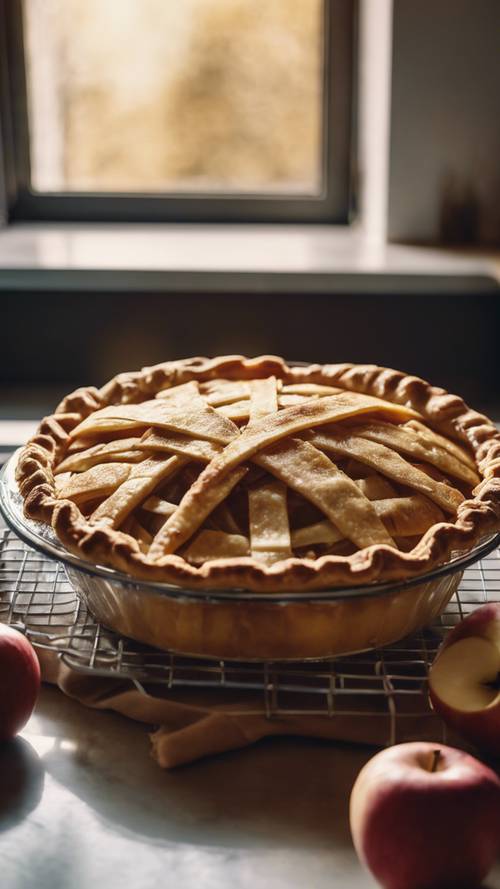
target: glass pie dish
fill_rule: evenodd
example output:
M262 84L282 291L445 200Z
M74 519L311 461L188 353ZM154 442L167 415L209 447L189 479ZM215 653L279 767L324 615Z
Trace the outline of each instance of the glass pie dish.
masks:
M26 517L15 477L17 452L5 465L0 476L0 511L9 527L28 545L63 564L70 581L93 615L104 625L124 635L157 647L186 655L234 660L292 660L325 659L380 647L396 641L430 623L442 612L457 589L465 569L498 546L499 534L489 534L468 551L455 551L447 562L435 569L406 580L301 592L257 593L241 589L197 590L137 579L112 568L89 562L66 549L49 526Z

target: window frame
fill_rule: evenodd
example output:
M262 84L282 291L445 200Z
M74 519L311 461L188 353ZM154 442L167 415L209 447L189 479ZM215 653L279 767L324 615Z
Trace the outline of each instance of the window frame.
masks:
M35 193L30 187L30 168L27 93L24 60L22 0L0 0L0 128L4 181L4 214L9 221L152 222L330 223L346 224L350 221L353 208L353 165L355 76L354 71L357 15L356 0L324 0L324 42L322 156L324 192L319 196L287 194L274 195L253 193L129 193L100 192ZM0 206L2 176L0 170Z

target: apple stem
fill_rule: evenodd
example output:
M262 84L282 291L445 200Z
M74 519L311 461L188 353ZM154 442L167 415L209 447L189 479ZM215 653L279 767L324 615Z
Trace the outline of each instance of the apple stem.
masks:
M432 758L430 771L432 773L436 771L437 767L441 754L441 750L439 749L434 749L432 752Z

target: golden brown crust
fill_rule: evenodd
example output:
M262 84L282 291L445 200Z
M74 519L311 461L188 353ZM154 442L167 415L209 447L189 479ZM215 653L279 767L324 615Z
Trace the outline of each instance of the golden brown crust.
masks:
M110 566L140 578L195 588L244 588L263 592L313 589L406 578L430 569L446 560L453 551L470 549L479 539L500 527L500 434L488 419L472 410L458 397L401 372L371 365L330 365L288 366L281 358L266 356L250 359L239 356L227 356L213 359L199 358L168 362L136 372L120 374L99 390L92 387L80 389L66 397L53 415L44 419L32 440L23 448L18 462L17 477L27 516L51 523L64 545L87 560ZM472 451L482 480L471 497L459 505L455 522L442 522L431 527L412 551L406 553L378 543L349 556L327 555L314 560L291 558L271 566L259 564L250 557L210 561L197 568L177 555L166 555L154 563L129 535L111 528L92 526L73 502L56 498L53 470L72 430L94 411L115 403L135 404L152 397L160 390L192 380L202 382L217 378L240 380L273 376L288 384L307 383L323 384L374 396L415 409L433 429L466 445Z

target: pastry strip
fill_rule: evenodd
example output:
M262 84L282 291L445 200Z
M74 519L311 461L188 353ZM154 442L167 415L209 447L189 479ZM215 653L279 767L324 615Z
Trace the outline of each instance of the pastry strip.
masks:
M321 544L331 545L341 540L345 539L340 531L328 520L325 520L291 531L291 544L294 549Z
M85 436L81 438L77 437L69 442L65 450L66 456L71 456L96 446L102 446L103 442L97 437L88 436L88 437Z
M248 421L250 413L250 404L249 399L240 401L221 406L216 409L218 413L235 423Z
M61 492L65 489L69 482L72 476L71 472L68 471L54 476L54 480L56 495L58 498L62 498L63 496Z
M356 426L353 431L355 435L371 441L386 445L394 450L411 456L429 463L445 473L461 480L473 486L479 483L479 477L477 473L447 450L443 449L438 442L434 441L432 433L423 435L419 427L405 428L384 423Z
M233 383L228 383L213 390L206 394L205 397L208 404L214 407L226 405L243 400L248 399L249 395L249 384L246 382L235 382Z
M427 441L431 444L435 444L447 451L457 459L468 466L476 472L476 465L474 459L469 455L465 449L454 442L448 439L425 426L424 424L416 420L412 420L404 425L418 432L420 437L423 441Z
M189 382L161 390L156 394L155 399L165 399L173 403L174 400L178 402L183 401L190 401L199 398L199 387L197 382L193 381L189 381Z
M206 397L215 393L237 391L238 387L246 395L248 395L248 391L246 388L248 384L247 380L243 379L231 379L218 377L199 382L199 391Z
M207 561L223 558L245 557L250 555L249 542L247 537L239 534L231 534L220 531L205 529L197 535L183 554L186 559L193 564L202 564Z
M188 456L195 460L205 462L209 462L222 451L222 447L212 442L190 438L174 432L159 433L153 430L147 433L142 439L138 439L135 448L139 451L144 451L156 453L175 453Z
M232 471L218 478L215 483L206 490L203 481L203 472L186 493L174 514L168 518L153 540L150 551L150 557L155 560L165 554L174 552L185 542L190 538L216 506L224 500L249 469L245 466L239 466Z
M229 420L207 405L201 396L187 400L161 399L144 402L136 405L113 405L98 411L88 417L72 431L72 437L83 434L92 434L103 425L112 430L116 420L122 429L124 423L129 423L133 426L142 425L149 427L161 427L199 438L226 444L239 434L238 428Z
M106 416L97 417L97 412L93 413L70 433L70 448L74 439L80 439L80 437L89 437L93 438L112 433L116 435L123 432L130 433L136 432L140 433L148 424L141 420L129 419ZM88 421L92 420L92 426Z
M327 395L338 394L345 391L337 387L333 387L325 385L310 383L296 383L292 384L283 385L281 392L285 395L292 394L305 396L309 398L317 396L319 397L323 397Z
M269 565L292 556L287 504L286 486L276 481L270 481L249 489L249 522L251 554L259 561Z
M138 438L130 438L128 439L120 439L104 444L97 444L83 451L65 458L55 469L55 475L66 471L75 472L85 471L95 465L108 462L117 462L136 463L144 459L144 454L134 450L134 446L142 440Z
M280 482L270 480L248 488L248 498L250 543L252 555L259 561L269 565L291 556L291 546L286 487ZM264 417L277 412L278 408L277 382L275 376L267 379L254 380L250 384L250 400L249 423L254 424Z
M426 498L419 494L408 497L374 501L373 506L377 514L393 537L405 538L423 534L433 525L445 519L441 510L436 505ZM329 521L325 520L293 531L291 535L293 549L318 544L332 544L344 539L342 535Z
M283 408L291 406L305 403L309 401L314 398L317 398L317 396L306 396L298 394L285 394L279 396L278 403L280 408Z
M177 508L177 504L172 503L166 500L164 500L156 496L152 495L145 500L141 505L141 508L156 515L168 517L174 513Z
M278 404L276 378L272 376L268 378L252 380L249 385L250 395L250 423L254 424L268 415L278 412Z
M398 497L396 490L387 479L377 474L373 474L365 478L355 479L355 483L368 499L372 501L394 497Z
M104 502L100 504L89 519L93 524L102 523L118 529L125 518L151 494L157 486L175 473L189 460L175 455L166 460L147 459L133 468L128 477Z
M70 499L79 506L96 499L108 496L127 480L131 471L131 464L109 463L94 466L84 472L73 475L68 479L67 483L58 489L58 497L62 499Z
M382 520L392 536L409 537L423 534L433 525L445 520L445 516L439 507L432 501L420 494L404 497L378 500L373 503L376 513Z
M414 489L426 495L448 513L456 513L458 507L465 499L461 492L446 484L435 480L415 467L394 451L384 445L368 441L362 438L352 435L344 437L336 436L330 433L315 432L307 439L319 448L341 456L353 457L358 460L399 483Z

